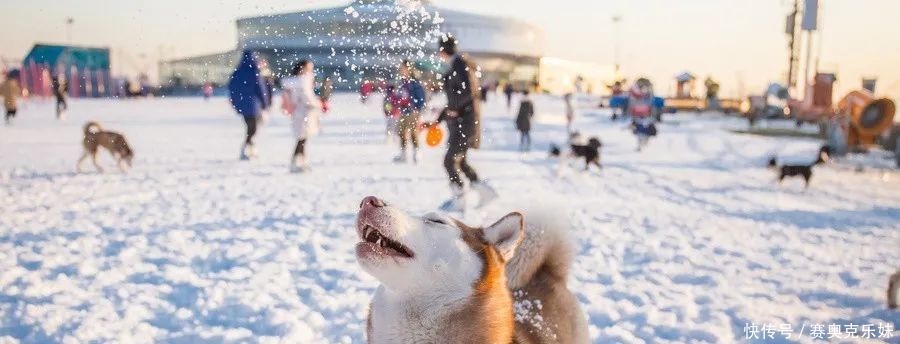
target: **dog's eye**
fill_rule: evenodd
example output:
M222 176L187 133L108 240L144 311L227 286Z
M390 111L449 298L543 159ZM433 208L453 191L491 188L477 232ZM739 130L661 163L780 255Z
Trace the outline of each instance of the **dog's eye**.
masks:
M445 221L441 219L427 218L425 219L427 222L434 223L444 225L448 224Z

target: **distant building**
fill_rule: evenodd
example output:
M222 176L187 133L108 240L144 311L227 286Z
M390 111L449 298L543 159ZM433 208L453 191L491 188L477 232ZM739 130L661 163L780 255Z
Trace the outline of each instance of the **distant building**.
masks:
M63 76L68 82L70 95L78 97L102 97L109 96L111 92L110 59L110 52L108 48L87 47L43 44L36 44L29 52L22 61L22 70L21 77L23 85L30 93L40 95L49 95L52 76Z
M233 71L240 57L240 51L234 50L222 53L199 56L162 62L159 67L160 78L160 82L172 86L201 86L209 82L215 84L222 85L226 82Z
M516 20L443 9L431 5L428 1L406 0L356 0L346 6L241 19L237 19L238 42L235 50L217 54L166 61L160 64L160 79L163 83L199 86L207 82L225 84L239 51L249 49L257 52L267 60L272 72L278 76L286 75L294 63L301 58L311 59L316 65L319 75L331 75L337 88L349 89L357 87L362 80L377 80L391 77L400 59L409 58L423 69L440 70L440 63L436 58L438 34L445 32L452 33L459 39L461 50L469 55L481 66L484 79L488 81L515 79L520 82L529 82L537 78L544 47L543 32L535 26Z

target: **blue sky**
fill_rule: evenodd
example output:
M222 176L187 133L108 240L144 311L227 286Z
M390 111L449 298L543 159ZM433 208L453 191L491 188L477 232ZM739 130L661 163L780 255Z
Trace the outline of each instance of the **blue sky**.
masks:
M622 66L628 76L651 76L663 93L672 90L671 76L683 70L690 70L702 77L712 75L721 80L725 95L759 91L769 80L780 80L786 68L787 54L783 20L791 2L787 0L563 0L548 1L502 0L433 0L442 7L523 19L544 28L548 41L547 53L556 57L605 64L613 63L613 15L622 15ZM66 42L65 17L73 16L72 41L76 44L107 46L122 52L113 56L116 71L129 74L147 68L155 71L155 62L159 57L170 58L223 51L235 47L234 20L239 17L347 4L349 0L236 1L230 0L160 0L141 2L105 0L66 1L52 0L31 0L5 4L0 14L0 31L4 37L0 52L2 58L21 58L33 42ZM895 19L900 10L900 0L819 0L822 4L821 23L822 28L821 69L838 73L838 92L857 87L862 76L880 76L879 91L900 98L900 23Z

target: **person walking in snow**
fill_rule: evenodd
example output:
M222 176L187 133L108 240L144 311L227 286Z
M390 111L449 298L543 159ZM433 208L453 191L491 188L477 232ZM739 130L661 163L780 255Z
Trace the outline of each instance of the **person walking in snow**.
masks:
M202 93L205 101L207 101L212 97L214 90L213 84L210 82L206 82L202 87Z
M330 106L330 100L334 90L333 80L329 77L326 77L323 82L321 87L319 96L321 104L321 108L323 113L328 113Z
M444 159L444 166L448 175L453 197L440 206L443 211L461 211L465 209L465 186L462 174L469 182L469 187L479 195L479 208L497 198L497 192L481 180L474 169L467 161L469 149L479 149L481 141L481 120L480 83L477 74L477 67L457 51L457 39L450 34L443 34L439 40L440 57L443 61L448 62L450 66L443 76L443 89L447 99L447 104L435 122L429 123L429 127L443 121L448 129L447 152Z
M409 60L403 60L400 65L398 71L400 82L395 92L399 99L399 112L398 133L400 144L400 153L393 161L401 163L408 161L407 153L411 153L413 163L418 163L418 126L422 112L426 105L426 94L424 88L414 75L414 68L412 64Z
M267 86L261 76L257 59L252 51L246 50L242 55L240 62L230 77L228 88L230 101L234 109L243 119L246 126L246 136L240 152L240 160L246 160L256 157L256 152L253 141L262 112L270 106Z
M516 120L516 127L520 134L520 142L519 149L523 152L530 151L531 145L531 141L530 132L532 124L532 119L534 115L534 105L530 96L530 92L526 90L523 93L523 98L520 104L518 114Z
M654 94L651 82L645 78L639 78L635 82L629 92L629 98L626 112L632 119L632 132L636 137L638 142L637 151L642 151L647 145L650 139L657 135L656 120L655 112L659 110L654 103Z
M398 127L402 100L397 91L395 85L386 85L384 88L384 98L382 106L385 119L385 142L391 143L398 132Z
M322 110L323 104L314 92L314 64L308 60L301 60L293 67L292 76L282 80L283 90L283 110L292 117L292 127L296 143L290 165L290 172L297 173L308 170L306 148L308 140L319 133L319 117Z
M574 132L575 111L575 107L573 101L573 93L567 93L564 95L566 124L567 132L571 134Z
M6 76L6 80L0 84L0 94L4 98L5 120L6 125L10 125L12 118L16 117L18 100L22 95L22 90L18 80L19 76L18 71L9 71Z
M359 90L360 94L360 100L362 104L366 104L368 100L370 94L373 92L374 88L374 83L369 80L363 80Z
M69 89L69 85L66 81L65 77L61 72L59 75L52 77L51 82L52 91L55 97L56 103L56 115L57 119L63 119L63 114L67 109L67 100L66 100Z
M503 89L503 91L506 97L507 106L507 110L510 110L512 105L512 96L514 92L514 89L511 82L507 81Z

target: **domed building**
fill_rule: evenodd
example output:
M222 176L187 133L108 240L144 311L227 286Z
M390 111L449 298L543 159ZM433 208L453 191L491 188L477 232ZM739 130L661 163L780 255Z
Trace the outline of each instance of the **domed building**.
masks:
M346 6L237 19L238 42L235 50L219 54L162 62L160 68L160 80L164 83L187 85L200 85L207 82L221 84L225 83L240 51L248 49L258 52L267 61L272 73L279 76L287 74L293 64L300 59L311 59L316 65L319 76L331 76L336 88L353 89L363 80L389 79L402 59L410 59L423 69L436 71L441 68L436 56L438 36L442 33L451 33L460 41L460 50L474 59L482 69L485 81L506 80L529 82L537 77L544 46L543 32L532 25L516 20L443 9L421 0L356 0Z

